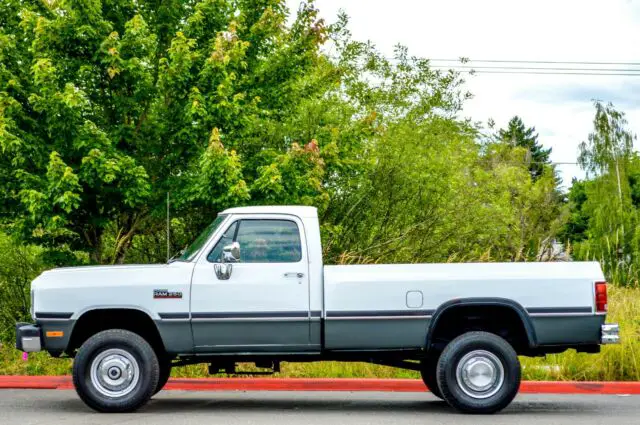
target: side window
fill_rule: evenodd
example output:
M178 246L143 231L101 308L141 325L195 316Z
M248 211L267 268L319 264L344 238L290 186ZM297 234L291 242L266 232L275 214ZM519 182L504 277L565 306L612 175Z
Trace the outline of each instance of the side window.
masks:
M241 262L247 263L299 262L302 257L302 252L299 229L295 222L287 220L261 220L241 220L237 234L236 241L239 242L241 251Z
M208 262L219 262L222 254L223 247L232 243L237 229L238 221L235 221L229 226L225 232L218 241L214 248L210 252L207 257Z

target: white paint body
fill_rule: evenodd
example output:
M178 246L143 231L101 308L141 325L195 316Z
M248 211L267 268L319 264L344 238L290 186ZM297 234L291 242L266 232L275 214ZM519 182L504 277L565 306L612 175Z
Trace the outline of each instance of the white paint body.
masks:
M327 308L331 310L395 310L406 308L406 293L410 291L421 291L424 297L424 303L420 308L434 310L447 301L465 298L502 298L514 301L526 308L555 307L594 307L594 282L605 280L598 262L550 262L546 263L462 263L381 265L324 266L325 300Z
M198 319L194 317L207 313L251 314L256 311L286 314L303 311L308 313L309 324L328 313L367 312L404 312L408 310L425 310L424 317L430 316L446 302L463 298L501 298L510 300L525 308L592 308L586 314L595 315L594 296L594 283L605 279L597 262L532 263L424 264L323 266L319 224L315 207L247 207L225 210L226 218L195 257L190 262L180 261L162 265L135 265L61 268L45 272L32 282L33 309L36 313L69 312L73 321L89 310L99 308L130 308L144 311L154 320L162 320L162 314L184 313L192 321L195 347L214 346L217 342L207 335L208 330L197 326L198 320L228 322L230 318ZM237 219L286 219L295 222L300 230L303 253L299 262L262 264L255 263L235 264L230 280L219 280L214 272L214 266L206 257L226 229ZM181 292L183 298L169 299L153 299L153 289ZM247 339L246 346L267 346L271 335L267 334ZM293 336L283 345L299 346L300 336Z

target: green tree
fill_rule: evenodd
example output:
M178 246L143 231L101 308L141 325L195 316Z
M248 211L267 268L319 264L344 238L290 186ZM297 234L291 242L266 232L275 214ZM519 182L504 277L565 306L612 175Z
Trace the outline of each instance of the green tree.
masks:
M166 192L171 191L176 214L192 214L195 229L225 206L250 202L312 202L321 188L321 163L317 150L297 150L293 139L285 138L275 129L304 102L320 97L337 79L327 75L333 67L325 64L322 71L314 72L324 60L318 49L333 30L324 25L313 6L304 2L291 26L286 26L287 12L282 0L134 1L130 0L26 2L15 0L0 3L0 147L2 151L0 181L4 189L0 202L5 223L29 240L52 247L89 250L93 262L123 261L135 235L152 226L164 212ZM307 186L298 197L291 197L290 188L301 188L301 177L292 175L303 164L311 164L312 171L304 170ZM114 233L108 250L103 245L108 228Z
M324 218L325 248L333 262L417 262L543 259L562 221L553 168L548 166L534 183L531 179L524 149L497 142L480 148L478 127L456 117L467 95L461 88L462 81L453 74L435 80L427 64L403 56L405 51L398 49L397 68L383 60L375 61L391 77L388 81L381 75L368 79L376 83L373 87L361 90L376 115L371 115L379 125L368 139L368 156L370 160L358 175L334 197Z
M10 0L0 3L0 182L5 189L0 195L0 224L28 244L45 245L56 265L78 262L77 250L89 253L92 262L161 261L165 256L165 200L171 192L173 248L181 248L219 211L231 205L264 204L305 204L319 207L324 245L331 261L429 261L539 258L556 228L559 212L549 190L554 187L552 167L531 168L541 157L532 162L526 153L539 146L531 129L516 125L518 144L496 143L481 148L478 127L458 116L468 95L457 72L432 69L428 60L413 57L400 45L390 60L369 44L352 40L344 14L331 26L324 22L311 2L304 2L291 20L283 0L201 0L197 1L93 0L34 2Z
M592 182L582 181L574 178L568 194L568 202L569 216L560 236L561 241L580 242L588 237L589 221L589 215L585 208L585 204L587 200L587 186Z
M498 139L514 147L521 147L525 149L525 160L529 165L529 170L532 178L536 180L543 174L545 166L550 164L550 158L551 148L544 149L538 140L538 135L535 131L535 127L526 127L520 117L514 116L509 122L506 129L500 129L497 135Z
M37 275L45 269L46 265L43 258L43 251L42 247L21 245L7 235L0 232L0 341L7 341L14 336L15 321L30 321L30 283Z
M495 215L487 217L488 223L494 222L500 226L491 231L492 241L490 245L494 257L512 260L536 260L553 259L553 244L565 220L563 209L563 197L558 189L558 181L553 165L542 165L541 174L534 178L531 174L531 163L528 157L528 148L507 143L501 140L494 141L484 145L482 158L483 168L479 187L489 190L491 194L485 202L490 204Z
M638 232L638 210L636 206L638 186L638 176L640 172L640 159L632 150L634 135L626 128L627 124L624 113L616 110L612 104L604 105L595 101L596 114L593 123L594 127L587 140L580 145L579 162L591 179L584 182L575 182L572 189L571 218L565 231L573 245L573 254L578 259L600 261L608 277L612 280L624 285L637 282L640 268L640 232ZM585 220L588 224L584 230Z
M594 132L590 133L587 141L580 144L580 154L578 159L581 166L585 171L598 175L615 173L619 203L623 203L623 189L622 185L624 178L621 162L628 160L633 148L633 142L636 137L624 127L628 125L623 112L617 111L611 103L604 105L598 101L594 103L596 114L593 122Z

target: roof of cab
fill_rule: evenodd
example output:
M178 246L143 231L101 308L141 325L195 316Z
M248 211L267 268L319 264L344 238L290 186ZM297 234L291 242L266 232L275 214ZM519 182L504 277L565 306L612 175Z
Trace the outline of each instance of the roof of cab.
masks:
M317 210L315 207L307 206L250 206L248 207L237 207L224 210L221 214L287 214L297 216L303 218L317 218Z

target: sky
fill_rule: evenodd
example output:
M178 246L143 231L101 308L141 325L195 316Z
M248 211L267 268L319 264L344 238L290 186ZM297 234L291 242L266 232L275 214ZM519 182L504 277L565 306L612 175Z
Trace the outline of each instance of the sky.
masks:
M315 0L321 16L328 22L334 22L339 11L344 11L350 18L349 28L354 39L373 42L384 55L392 56L395 45L399 43L408 47L410 55L434 59L509 60L599 62L636 62L640 71L640 0L535 0ZM576 162L579 142L586 140L593 125L593 98L609 102L626 113L630 130L640 134L640 72L637 76L600 76L487 74L465 75L466 87L475 96L465 104L461 116L486 123L490 119L494 119L497 128L505 127L511 117L518 114L527 126L534 126L539 134L539 141L546 147L552 147L551 160L558 163ZM561 164L557 166L566 188L574 177L583 178L584 174L577 165ZM585 65L593 68L633 68L628 66ZM289 7L296 11L300 0L287 0ZM530 64L524 66L555 66Z

